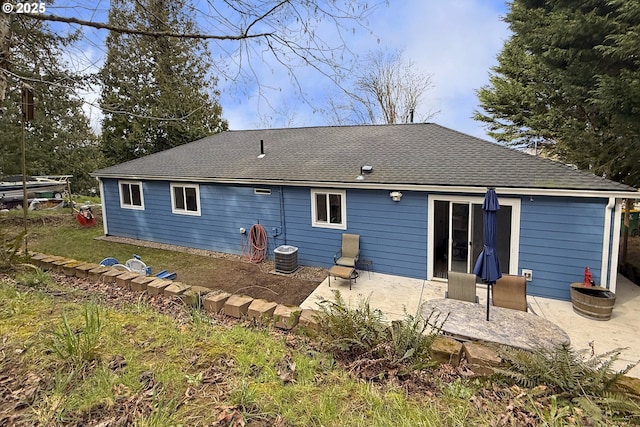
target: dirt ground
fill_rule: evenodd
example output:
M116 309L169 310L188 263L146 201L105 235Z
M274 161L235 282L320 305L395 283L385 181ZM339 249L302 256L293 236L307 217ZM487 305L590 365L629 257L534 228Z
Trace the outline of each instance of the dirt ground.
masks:
M300 305L327 276L327 269L301 266L293 274L283 274L275 272L274 261L266 260L257 265L240 256L124 238L110 237L99 237L100 240L191 254L193 258L174 257L175 263L170 268L177 273L177 280L192 286L200 286L233 294L243 294L256 298L260 298L287 305ZM76 226L74 217L70 215L52 215L28 218L31 234L37 234L38 227ZM14 216L0 216L0 227L22 227L22 217ZM98 227L102 226L100 210L95 210L94 214L98 220ZM48 255L65 255L57 252Z
M185 271L180 276L187 283L191 285L200 285L208 288L221 290L233 294L245 294L255 298L260 298L288 305L300 305L316 288L323 279L307 280L292 276L287 276L266 272L258 265L242 261L225 261L218 267L215 275L201 278L189 278Z
M179 281L192 286L199 286L227 292L231 294L243 294L256 298L260 298L287 305L299 305L306 299L327 276L327 269L301 266L292 274L276 273L273 261L266 260L258 264L252 263L240 256L180 247L169 245L123 238L103 237L101 240L182 252L186 252L201 257L191 265L174 268Z

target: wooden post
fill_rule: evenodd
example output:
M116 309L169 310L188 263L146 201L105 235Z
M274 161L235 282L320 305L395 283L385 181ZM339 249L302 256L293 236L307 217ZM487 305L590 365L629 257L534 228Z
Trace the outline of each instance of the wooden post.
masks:
M631 199L627 198L625 201L625 205L624 220L623 222L624 226L623 237L622 260L622 264L625 264L627 260L628 244L629 231L630 221L630 211Z
M28 253L27 235L28 229L27 223L28 219L28 197L26 181L26 152L25 129L25 123L34 119L34 109L33 90L31 86L23 82L22 87L22 145L22 169L23 191L23 214L24 236L24 246L25 254Z

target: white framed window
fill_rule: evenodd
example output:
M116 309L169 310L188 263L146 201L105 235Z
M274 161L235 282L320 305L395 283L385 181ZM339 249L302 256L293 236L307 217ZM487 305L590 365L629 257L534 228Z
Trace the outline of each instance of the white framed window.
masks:
M173 183L170 185L171 191L172 213L177 214L194 215L199 216L201 215L200 208L199 184L189 184Z
M312 218L312 226L317 227L341 229L346 229L346 190L334 190L312 189L311 194Z
M119 187L120 203L121 208L130 209L144 210L144 200L142 186L142 182L138 181L119 181L118 184Z

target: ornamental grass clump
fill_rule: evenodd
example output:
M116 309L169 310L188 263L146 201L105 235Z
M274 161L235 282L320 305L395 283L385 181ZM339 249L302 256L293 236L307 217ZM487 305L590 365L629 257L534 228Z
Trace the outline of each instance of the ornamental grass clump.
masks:
M78 328L73 327L66 314L63 312L61 321L57 329L51 332L50 349L62 360L67 362L76 367L81 367L86 363L91 362L96 359L98 355L97 351L103 328L101 318L100 309L94 304L87 304L83 310L83 323L82 327Z
M22 231L14 235L4 229L0 229L0 272L13 272L18 266L24 262L24 257L20 255L20 249L23 245L24 240L26 236L26 232Z

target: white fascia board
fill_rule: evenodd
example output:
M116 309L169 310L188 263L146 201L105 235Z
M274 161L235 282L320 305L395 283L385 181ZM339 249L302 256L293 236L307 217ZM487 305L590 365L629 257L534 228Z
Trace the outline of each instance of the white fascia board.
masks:
M487 186L452 186L409 184L352 182L308 181L264 180L238 179L227 179L192 177L146 176L141 175L100 175L99 178L151 180L226 184L245 185L265 185L311 187L361 189L375 189L405 191L414 191L446 193L485 194ZM558 196L592 198L631 198L640 199L640 191L581 190L571 189L548 189L505 187L494 187L498 195L550 196Z

